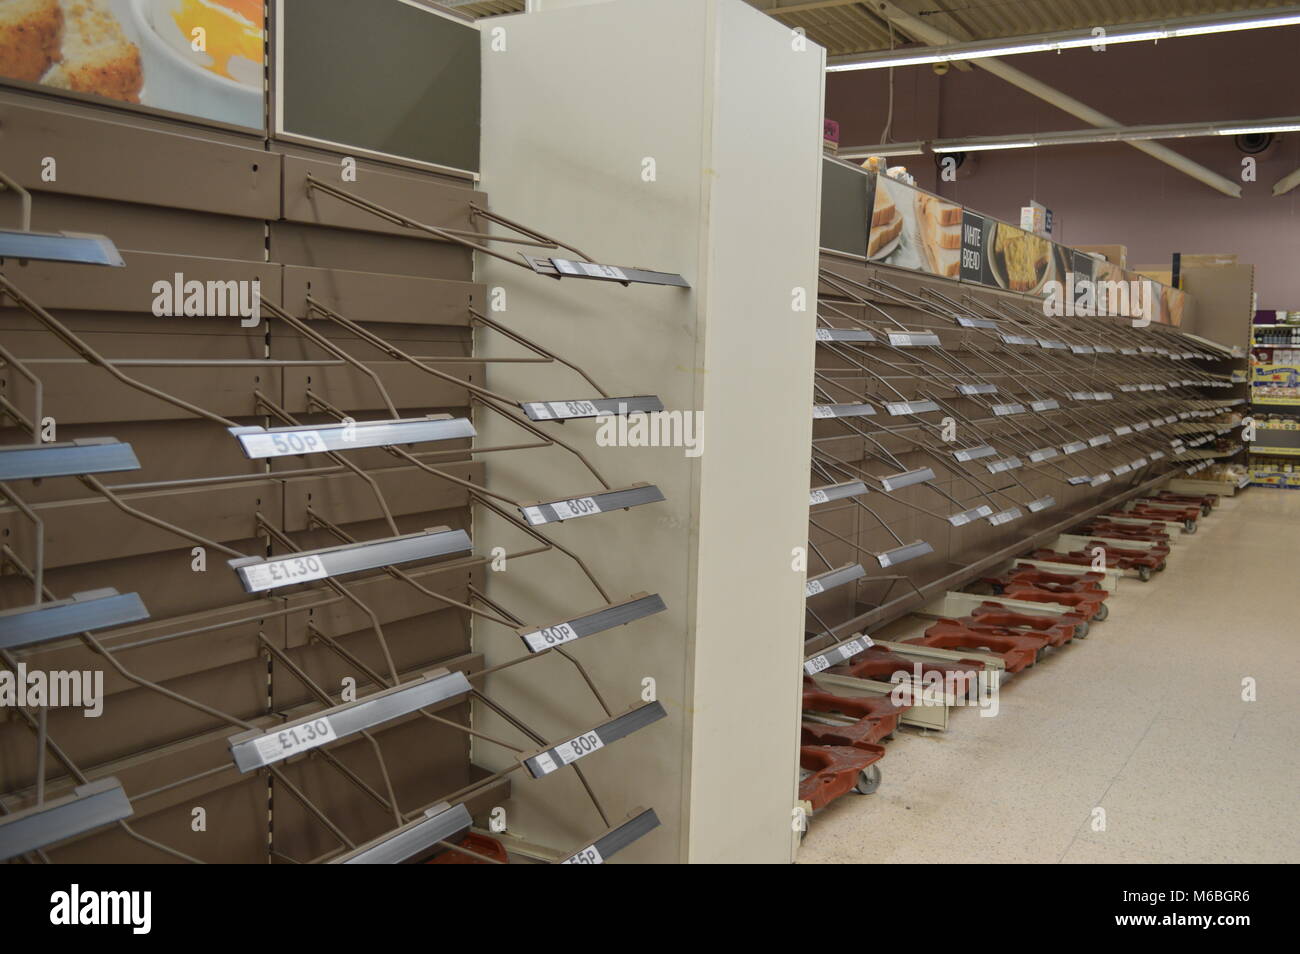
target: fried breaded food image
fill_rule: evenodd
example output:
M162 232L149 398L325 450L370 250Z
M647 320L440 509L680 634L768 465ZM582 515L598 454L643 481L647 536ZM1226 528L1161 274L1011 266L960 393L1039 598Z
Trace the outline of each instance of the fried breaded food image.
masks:
M64 37L61 61L43 79L47 85L101 96L131 103L138 103L143 81L141 60L138 48L127 39L105 0L60 0L64 18Z
M64 19L59 0L0 0L0 76L25 81L38 81L59 58Z

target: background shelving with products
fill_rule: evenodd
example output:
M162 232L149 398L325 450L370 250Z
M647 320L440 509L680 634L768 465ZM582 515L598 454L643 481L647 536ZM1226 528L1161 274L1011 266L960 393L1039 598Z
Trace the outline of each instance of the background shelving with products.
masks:
M1290 489L1300 488L1300 311L1256 311L1251 329L1250 385L1253 416L1257 422L1255 438L1250 450L1252 485Z

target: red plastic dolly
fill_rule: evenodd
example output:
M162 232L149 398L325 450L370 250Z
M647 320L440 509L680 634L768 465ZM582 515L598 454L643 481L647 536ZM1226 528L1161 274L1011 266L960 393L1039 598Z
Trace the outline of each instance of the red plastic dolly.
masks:
M1036 616L1019 611L991 601L974 608L969 616L959 620L967 625L984 631L985 627L992 627L1025 631L1030 635L1040 635L1046 637L1050 646L1057 647L1076 638L1085 638L1089 628L1087 619L1081 614L1071 612L1058 616Z
M919 671L922 677L934 672L939 674L945 687L950 687L955 694L964 695L978 672L985 668L983 662L975 661L970 664L944 663L912 658L875 646L845 663L826 669L827 674L888 682L892 682L894 674L901 671L913 676Z
M984 649L1003 658L1008 673L1017 673L1034 664L1040 652L1048 643L1047 636L1036 636L1010 631L1003 633L984 632L971 628L958 620L944 619L926 629L924 636L907 639L908 643L954 650L971 649Z
M799 799L810 803L814 812L819 811L836 799L853 790L861 794L873 794L879 786L882 774L876 764L885 754L885 746L873 745L869 747L803 745L800 749L800 766L805 774L799 785Z
M803 722L805 736L818 729L852 729L853 737L860 742L873 743L892 737L902 715L911 705L896 705L888 696L844 697L823 691L809 677L805 677L802 701L803 712L841 715L856 720L852 726L830 726L808 721ZM855 744L829 739L824 741L805 738L806 744Z
M1161 491L1152 499L1174 503L1193 504L1199 506L1203 515L1208 516L1213 508L1217 506L1219 501L1219 494L1193 495L1176 494L1169 491Z
M1150 579L1154 568L1146 561L1136 563L1121 554L1137 551L1124 551L1111 547L1106 547L1106 560L1105 564L1108 568L1121 570L1134 569L1143 583ZM1094 561L1092 554L1081 551L1074 551L1063 553L1048 549L1040 549L1032 552L1029 558L1042 561L1084 566L1091 566Z

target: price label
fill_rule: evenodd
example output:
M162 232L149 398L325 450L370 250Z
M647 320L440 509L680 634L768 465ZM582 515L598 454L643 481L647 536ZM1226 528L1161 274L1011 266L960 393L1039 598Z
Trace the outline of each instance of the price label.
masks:
M337 738L337 734L328 717L321 717L305 723L301 723L255 740L254 747L265 764L284 759L302 751L320 746Z
M527 407L539 418L546 419L597 416L600 412L592 401L565 401L563 402L540 402L530 403Z
M539 507L531 506L523 507L523 512L526 519L530 525L539 525L547 522L546 518Z
M273 561L244 568L244 572L250 588L254 590L262 590L324 578L328 575L321 559L317 556L306 556Z
M1114 428L1114 433L1118 436L1122 436L1130 434L1133 432L1132 427L1125 425L1121 425Z
M820 419L831 418L835 417L835 411L833 407L822 405L813 405L813 419Z
M552 258L552 263L558 271L564 274L622 281L628 281L626 274L617 267L587 262L577 262L569 260Z
M565 860L562 864L603 864L604 860L599 851L594 844L587 847Z
M1110 442L1110 435L1098 435L1088 440L1088 445L1094 447L1103 445Z
M810 492L810 504L814 505L828 502L830 498L824 490L814 490Z
M804 666L806 672L810 675L815 675L825 670L831 666L831 661L824 654L807 661Z
M533 652L539 652L548 648L578 639L579 635L568 622L564 622L522 635L525 642Z
M805 594L807 598L824 592L824 588L821 582L816 580L812 580L807 582L805 586Z
M821 328L816 328L816 339L819 341L832 341L833 337L832 333L829 329Z
M555 747L555 751L564 765L568 765L582 757L602 748L604 744L597 732L593 730L576 737Z
M990 523L995 526L1020 518L1023 515L1019 508L1011 508L993 515L988 518Z
M561 520L596 514L600 512L600 507L592 496L561 501L550 504Z
M913 344L914 340L913 336L909 334L897 333L892 332L888 334L889 343L894 346L909 346Z
M327 449L323 438L319 431L309 430L280 433L253 434L245 436L243 440L250 454L256 456L264 456L319 453Z

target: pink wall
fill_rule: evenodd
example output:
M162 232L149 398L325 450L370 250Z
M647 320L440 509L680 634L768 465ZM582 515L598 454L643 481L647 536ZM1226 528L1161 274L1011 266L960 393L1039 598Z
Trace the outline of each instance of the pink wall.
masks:
M1123 143L1065 146L971 154L955 182L938 182L931 156L896 159L917 175L918 184L992 216L1017 223L1020 207L1035 197L1056 215L1055 239L1069 245L1122 244L1128 247L1130 265L1169 264L1172 253L1228 252L1255 266L1260 308L1300 309L1300 187L1281 197L1271 196L1272 183L1300 166L1300 132L1276 136L1273 145L1257 158L1257 181L1242 183L1243 197L1234 200ZM1300 115L1300 27L1296 27L1110 47L1106 52L1078 51L1008 57L1006 62L1126 124L1180 123ZM1083 122L977 68L938 77L928 65L896 69L892 141L1006 134L1084 128ZM888 80L886 70L827 74L827 116L840 122L842 145L879 143L886 115ZM1227 178L1240 182L1242 156L1229 136L1167 141L1163 144Z

